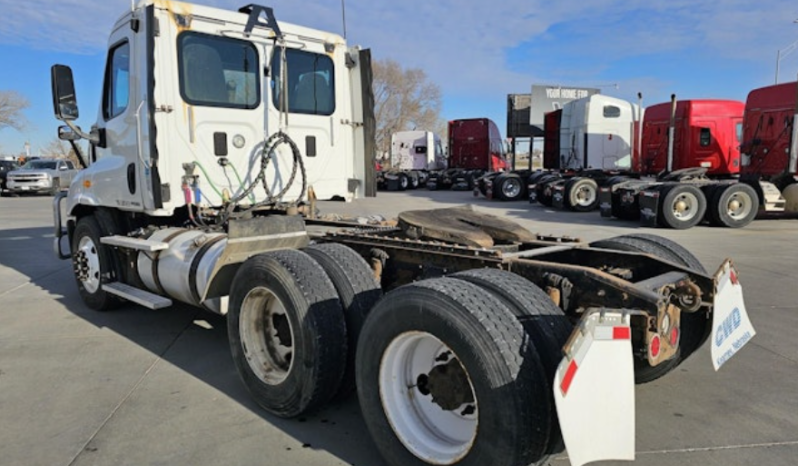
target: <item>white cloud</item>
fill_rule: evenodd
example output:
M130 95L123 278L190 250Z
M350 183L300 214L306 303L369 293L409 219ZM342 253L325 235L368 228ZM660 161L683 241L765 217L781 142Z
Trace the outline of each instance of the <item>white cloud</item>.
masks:
M661 53L687 54L706 53L722 58L750 59L754 67L773 62L776 50L798 36L798 26L790 22L798 16L798 8L784 0L726 0L722 3L715 0L607 0L550 2L541 0L469 1L459 0L407 0L399 2L375 2L371 0L347 0L346 4L348 40L371 48L376 58L392 58L408 66L423 68L447 92L458 93L498 91L502 93L525 91L532 82L552 82L552 76L596 76L610 69L615 60ZM23 45L45 50L99 53L105 48L107 34L116 18L131 6L129 0L40 0L34 4L17 0L0 0L0 43ZM341 2L337 0L275 0L267 2L280 20L341 32ZM201 0L203 4L234 9L248 2L227 0ZM586 66L581 59L592 56L592 64ZM640 79L646 79L645 70L641 70Z

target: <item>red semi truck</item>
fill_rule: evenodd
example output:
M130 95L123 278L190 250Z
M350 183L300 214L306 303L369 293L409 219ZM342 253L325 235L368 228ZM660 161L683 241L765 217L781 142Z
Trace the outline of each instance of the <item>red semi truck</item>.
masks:
M742 136L742 126L744 103L732 100L686 100L677 102L676 107L672 167L668 169L668 137L672 105L668 102L647 107L644 117L642 140L642 156L636 160L637 164L634 169L644 175L655 175L667 170L696 167L706 168L709 176L727 177L740 172L740 154L739 147Z
M740 101L701 99L678 101L660 103L646 109L642 129L640 157L633 161L633 167L644 179L617 178L600 189L599 206L602 216L635 219L641 217L640 196L649 189L669 183L690 182L700 180L705 183L714 180L728 182L740 173L740 149L744 104ZM662 224L673 228L688 228L702 221L706 207L690 188L685 188L690 193L682 195L680 187L673 193L674 201L668 214L663 213Z
M702 144L709 138L710 144L734 153L733 136L740 139L739 178L710 178L709 166L702 169L677 170L655 182L641 186L635 181L622 183L602 192L602 215L631 215L638 211L640 220L647 226L662 226L681 229L691 227L705 220L714 225L729 227L741 227L751 223L758 213L779 214L793 214L798 212L798 188L796 181L798 154L795 123L796 109L796 82L755 89L749 93L744 109L742 126L734 122L732 131L728 122L726 131L719 129L706 131L707 122L697 127L690 137ZM730 168L734 168L734 157L730 157ZM678 142L678 136L674 138L674 147Z
M431 175L427 185L429 189L473 189L475 180L488 172L506 171L508 167L504 142L497 126L493 121L487 118L474 118L453 120L448 122L448 169Z

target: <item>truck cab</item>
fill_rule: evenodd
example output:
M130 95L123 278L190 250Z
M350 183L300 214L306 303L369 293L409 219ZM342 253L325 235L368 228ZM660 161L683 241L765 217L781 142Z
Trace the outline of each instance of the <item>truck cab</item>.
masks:
M282 202L300 201L305 195L305 185L311 186L319 199L341 198L349 200L366 195L371 187L366 175L373 175L373 165L365 150L363 92L371 86L363 82L364 60L370 69L368 51L347 47L341 36L276 21L268 8L249 5L236 12L170 1L146 0L117 20L109 38L100 111L92 127L86 168L71 186L69 212L77 205L110 206L126 211L169 218L189 201L198 208L220 206L232 199L248 205L268 201L280 192ZM55 109L68 123L79 116L73 91L71 99L54 101ZM56 66L53 73L61 76L54 87L71 87L71 70ZM269 136L286 133L294 143L268 147ZM268 179L262 189L246 189L260 179ZM306 183L293 182L301 176Z
M673 165L674 170L696 167L706 168L708 177L728 177L740 173L740 148L742 132L744 104L738 101L726 100L695 99L679 101L676 106L674 134ZM668 131L671 114L671 102L666 102L647 107L643 121L642 156L639 162L639 171L645 175L653 175L667 169Z

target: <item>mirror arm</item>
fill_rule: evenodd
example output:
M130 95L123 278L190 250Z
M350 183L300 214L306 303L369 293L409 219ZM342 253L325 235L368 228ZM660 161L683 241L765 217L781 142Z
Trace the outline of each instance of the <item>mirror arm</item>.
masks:
M99 137L94 135L89 134L84 132L76 125L75 125L73 121L69 120L62 120L73 132L82 138L88 140L92 144L99 144Z
M70 140L69 142L77 157L80 164L83 169L88 168L88 165L87 160L79 146L75 143L75 141Z

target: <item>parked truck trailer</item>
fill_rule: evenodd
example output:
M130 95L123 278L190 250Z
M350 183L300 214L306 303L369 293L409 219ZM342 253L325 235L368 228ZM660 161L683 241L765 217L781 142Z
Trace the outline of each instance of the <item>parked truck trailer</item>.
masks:
M90 149L79 154L87 167L53 200L57 256L71 261L79 294L88 308L106 312L126 301L157 310L178 301L226 316L231 356L241 379L257 403L274 415L291 418L319 408L356 390L367 429L388 465L525 465L543 461L564 444L574 466L603 459L634 459L634 383L654 380L675 369L712 334L713 364L718 367L753 336L736 270L727 259L713 275L689 252L666 239L650 235L627 235L587 244L575 239L534 234L512 222L465 208L404 212L393 225L370 226L316 218L315 197L362 197L373 179L373 106L370 99L370 54L334 34L276 21L272 9L251 4L235 12L171 1L145 0L119 18L110 34L102 106L91 131L84 133L76 123L79 112L71 68L57 64L52 69L54 112L69 127L59 132L66 139L86 138ZM734 329L720 324L733 318Z

